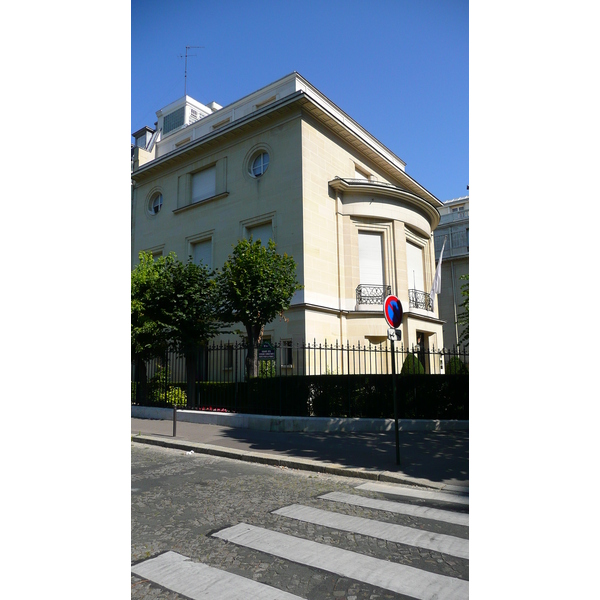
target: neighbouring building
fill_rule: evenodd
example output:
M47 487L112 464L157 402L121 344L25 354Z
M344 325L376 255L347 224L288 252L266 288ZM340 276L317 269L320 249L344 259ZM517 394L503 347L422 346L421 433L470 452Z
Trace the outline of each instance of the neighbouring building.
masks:
M295 295L285 321L279 319L266 326L265 336L275 341L352 344L386 343L388 326L383 316L383 301L388 294L397 295L403 304L402 342L406 348L416 344L428 349L444 347L443 323L429 295L435 270L434 236L444 204L405 172L405 163L295 71L289 75L224 107L214 102L205 105L186 95L158 111L155 127L144 127L133 134L132 159L132 266L137 265L140 250L159 256L174 251L182 261L190 256L214 269L222 266L239 238L274 239L278 250L294 257L302 290ZM432 359L426 369L439 372L441 361Z
M446 241L442 258L441 281L442 286L440 294L435 297L438 305L439 317L444 321L443 330L444 343L447 348L452 349L459 346L459 341L462 334L462 327L457 324L458 316L462 311L461 306L464 300L461 287L467 282L459 278L464 275L468 275L469 271L469 195L444 202L443 207L439 209L441 217L440 222L435 232L435 257L437 265L444 240Z

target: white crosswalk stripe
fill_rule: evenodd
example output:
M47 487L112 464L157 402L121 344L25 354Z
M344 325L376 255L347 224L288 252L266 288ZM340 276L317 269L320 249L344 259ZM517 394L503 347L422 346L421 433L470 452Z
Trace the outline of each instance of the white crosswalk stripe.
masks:
M273 511L273 514L279 515L310 523L368 536L392 542L414 546L462 558L468 559L468 540L453 536L434 533L400 525L337 513L296 504Z
M400 496L404 496L450 503L469 505L469 498L464 496L443 492L424 490L414 488L410 488L388 484L374 483L366 483L358 486L354 489L360 490L371 491Z
M469 520L469 515L464 513L457 513L452 511L436 509L422 506L372 498L339 492L332 492L318 497L321 499L389 512L401 514L459 525L468 526Z
M194 600L206 599L233 600L302 600L300 597L250 579L223 571L198 562L194 562L180 554L170 551L154 558L132 566L131 570L133 574L151 581Z
M412 547L415 558L414 549L433 551L468 562L468 539L421 529L425 524L413 527L346 514L346 507L358 507L434 521L438 530L445 524L468 527L468 514L430 507L423 504L429 501L455 503L455 511L464 511L463 505L468 505L468 497L453 494L387 484L365 483L355 488L356 493L330 492L318 497L325 509L295 503L272 511L287 524L302 522ZM432 572L430 567L404 564L349 550L332 545L244 523L240 523L211 534L215 538L294 563L408 596L417 600L468 600L468 580ZM300 597L263 583L197 562L176 552L167 552L156 557L132 566L132 573L193 600L216 598L224 600L300 600ZM359 491L368 491L395 497L399 499L374 498L361 495ZM466 562L457 570L441 569L447 573L465 573ZM415 497L425 502L415 505ZM361 548L359 538L354 548ZM450 558L442 561L453 565ZM270 580L279 586L279 580ZM460 532L455 528L449 528L453 532Z
M298 563L321 569L421 600L465 600L468 596L468 582L458 579L423 571L414 567L387 561L331 546L246 524L242 523L213 534L215 537Z

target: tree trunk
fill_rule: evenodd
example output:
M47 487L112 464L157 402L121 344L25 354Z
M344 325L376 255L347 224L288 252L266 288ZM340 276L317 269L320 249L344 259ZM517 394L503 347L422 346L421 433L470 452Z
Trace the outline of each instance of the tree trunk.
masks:
M248 351L246 359L246 372L247 380L254 377L258 377L258 366L259 368L258 351L259 347L262 341L264 330L264 325L260 326L247 326L248 342Z

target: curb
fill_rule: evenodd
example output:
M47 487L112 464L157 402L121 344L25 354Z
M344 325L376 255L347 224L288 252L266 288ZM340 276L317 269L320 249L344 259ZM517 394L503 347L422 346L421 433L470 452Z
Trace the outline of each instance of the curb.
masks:
M177 421L277 432L380 432L393 431L395 427L394 419L342 418L316 417L291 417L267 415L259 415L239 413L223 413L197 410L177 409ZM469 420L400 419L399 420L399 431L436 431L469 430ZM171 420L173 416L173 408L146 407L131 405L131 417L144 419Z
M136 443L152 445L194 452L249 462L342 476L360 478L380 482L402 484L468 495L468 486L459 486L434 482L428 480L412 478L407 476L387 471L370 470L358 467L346 467L342 465L331 463L325 463L308 459L280 457L269 454L225 448L218 446L189 441L169 439L148 435L131 435L131 441Z

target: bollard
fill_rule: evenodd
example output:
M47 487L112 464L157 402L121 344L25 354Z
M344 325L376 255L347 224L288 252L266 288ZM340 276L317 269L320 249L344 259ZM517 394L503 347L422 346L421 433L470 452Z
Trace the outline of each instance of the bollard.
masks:
M173 437L176 437L176 433L177 413L177 407L174 403L173 408Z

